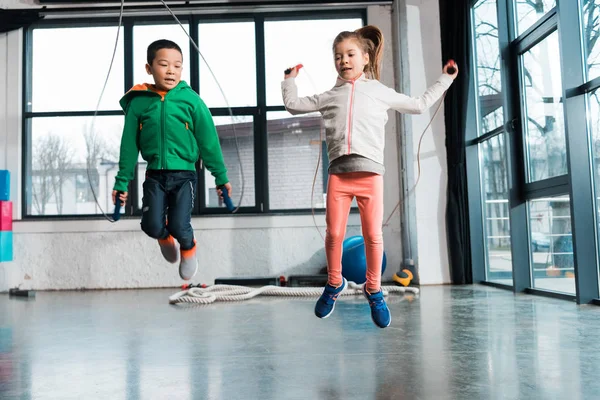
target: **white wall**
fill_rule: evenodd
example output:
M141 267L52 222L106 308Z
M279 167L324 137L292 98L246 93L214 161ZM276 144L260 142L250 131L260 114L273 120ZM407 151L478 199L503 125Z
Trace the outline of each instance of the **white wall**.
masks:
M11 182L10 195L13 202L19 204L21 199L20 186L18 182L21 171L21 121L20 117L21 107L21 94L22 54L22 34L19 30L7 33L0 34L0 144L0 168L9 170L11 174ZM8 263L0 263L0 291L6 290L10 282L16 282L18 273L13 262ZM20 219L20 211L17 207L13 207L13 218Z
M386 171L384 177L384 221L386 220L399 201L399 176L397 138L398 133L394 116L390 110L386 131L384 162ZM392 7L373 6L368 8L367 19L368 23L378 26L387 40L384 49L384 54L382 68L381 82L390 87L394 87L394 76L392 36ZM387 260L387 268L384 277L393 275L399 269L402 258L400 227L400 215L397 210L387 226L383 228L384 243Z
M115 224L99 221L15 221L14 262L0 263L0 292L14 286L38 289L113 288L177 286L181 283L174 265L167 264L161 257L157 244L139 230L139 220L122 220ZM192 222L199 245L200 271L194 282L212 283L215 277L244 276L271 276L314 273L325 265L322 239L317 232L310 216L225 216L194 218ZM421 283L448 283L444 214L445 200L446 164L443 142L444 127L442 109L433 126L435 141L429 133L422 148L422 177L417 192L417 214ZM14 31L0 36L0 142L9 142L8 158L2 154L1 167L7 159L7 167L12 173L12 198L15 203L15 219L20 220L21 89L22 32ZM412 19L413 12L426 9L424 5L410 7L409 45L411 69L412 95L418 94L436 79L440 68L439 24L436 1L422 1L427 6L435 9ZM395 119L391 117L386 130L385 218L398 202L398 162ZM401 260L399 216L397 212L384 232L388 265L384 278L388 278L397 270ZM368 11L368 20L382 29L386 38L391 39L391 7L371 6ZM389 39L384 58L383 83L393 88L392 45ZM415 135L428 123L429 115L412 117ZM360 234L360 222L357 215L352 215L349 222L348 235ZM324 233L324 218L320 216L316 220ZM12 1L12 7L22 7L24 1Z
M445 216L447 193L447 168L445 138L444 109L443 103L422 141L420 154L421 164L421 177L416 190L416 213L419 266L421 284L429 284L450 283L450 278L447 249ZM440 76L442 72L439 7L438 0L408 0L408 46L410 71L411 95L415 96L420 94ZM417 149L419 138L434 114L438 104L422 115L411 117L415 159L414 170L416 179L417 169Z
M0 35L0 146L0 169L10 169L11 177L11 183L10 194L13 201L20 201L21 196L17 182L21 172L21 112L22 102L21 91L22 59L21 54L23 36L21 31L14 31ZM14 210L14 218L20 218L19 210ZM19 57L13 57L16 53Z

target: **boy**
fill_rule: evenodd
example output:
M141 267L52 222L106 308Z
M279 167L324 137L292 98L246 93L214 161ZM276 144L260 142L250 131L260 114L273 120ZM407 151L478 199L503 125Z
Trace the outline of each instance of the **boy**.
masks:
M202 157L204 164L214 177L218 188L225 186L231 195L231 186L228 180L218 136L211 114L205 104L181 77L183 57L180 47L174 42L167 40L159 40L150 44L147 50L146 72L153 76L155 84L143 84L134 86L119 102L125 113L125 120L120 151L119 168L112 196L115 204L117 192L124 192L119 197L124 205L127 198L128 182L132 181L139 151L147 164L146 178L143 184L143 200L141 228L148 236L157 239L164 258L171 263L176 263L180 257L179 273L182 279L190 280L197 273L196 244L191 223L191 214L194 204L197 183L196 162Z

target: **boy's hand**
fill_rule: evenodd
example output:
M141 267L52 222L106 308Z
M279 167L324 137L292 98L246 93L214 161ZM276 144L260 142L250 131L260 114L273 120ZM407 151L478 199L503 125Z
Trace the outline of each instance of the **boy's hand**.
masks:
M125 205L127 200L128 194L129 193L125 192L120 196L121 203L121 207ZM116 204L116 198L117 192L118 191L114 190L112 192L112 198L113 204L117 205Z
M227 190L230 197L232 196L232 187L230 183L228 182L223 185ZM223 199L224 201L222 194L223 193L220 187L217 187L217 192L222 201Z

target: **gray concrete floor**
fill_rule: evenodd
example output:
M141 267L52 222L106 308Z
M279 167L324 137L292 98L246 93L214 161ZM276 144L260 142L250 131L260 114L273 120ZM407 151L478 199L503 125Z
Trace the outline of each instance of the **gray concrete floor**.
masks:
M570 302L526 295L481 286L445 287L423 287L420 296L394 296L388 300L393 316L391 327L382 330L373 325L365 299L341 297L332 316L323 321L313 316L314 299L260 298L241 303L170 306L167 297L178 290L89 291L85 292L39 292L33 301L0 295L0 399L132 399L301 399L305 400L322 399L594 399L600 396L598 369L600 365L600 307L576 305Z

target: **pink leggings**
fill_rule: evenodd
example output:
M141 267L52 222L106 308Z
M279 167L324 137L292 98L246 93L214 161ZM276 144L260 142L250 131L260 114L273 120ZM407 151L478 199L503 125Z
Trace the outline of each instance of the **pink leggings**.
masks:
M352 200L356 197L360 213L362 229L365 245L367 266L366 279L366 288L371 293L379 291L381 282L381 271L383 252L382 222L383 216L383 176L374 173L364 172L350 172L352 173L334 174L329 175L327 194L326 217L327 228L325 242L326 255L328 267L328 280L330 285L337 287L342 283L341 265L343 240L345 236L347 222Z

